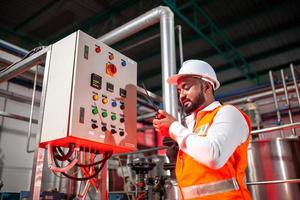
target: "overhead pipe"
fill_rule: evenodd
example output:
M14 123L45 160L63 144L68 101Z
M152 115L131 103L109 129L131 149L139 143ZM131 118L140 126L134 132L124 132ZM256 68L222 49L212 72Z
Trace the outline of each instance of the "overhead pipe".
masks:
M182 40L182 29L181 25L177 25L176 28L178 31L178 37L179 49L180 61L180 65L182 66L184 58L183 57L183 49L182 45L183 47Z
M30 69L31 67L44 63L45 58L47 53L50 48L49 46L44 48L30 56L11 66L7 68L6 68L0 72L0 83L1 83L19 75Z
M293 80L293 82L294 84L297 97L299 106L300 106L300 98L299 91L296 78L294 70L294 68L293 64L290 64L290 68Z
M168 7L160 6L153 9L140 16L104 35L98 38L101 41L109 45L113 44L130 36L138 32L159 22L160 22L161 47L162 73L162 77L163 101L165 110L173 116L177 118L178 108L177 92L174 86L167 84L167 78L176 73L175 45L174 20L174 15L172 11Z
M280 70L281 74L282 82L283 82L284 92L286 100L286 104L288 108L288 113L291 125L293 122L293 118L292 114L291 109L289 98L288 92L287 89L285 77L283 69ZM292 135L295 136L296 134L296 132L294 128L292 130Z

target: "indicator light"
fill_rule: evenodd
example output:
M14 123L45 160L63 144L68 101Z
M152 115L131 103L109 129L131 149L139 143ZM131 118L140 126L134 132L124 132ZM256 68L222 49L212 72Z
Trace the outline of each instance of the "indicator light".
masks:
M127 62L125 60L121 59L121 64L124 68L127 64Z
M95 107L92 109L92 113L95 115L98 114L98 110L97 107Z
M124 118L120 118L120 122L123 123L124 123L125 119Z
M116 115L112 115L111 118L113 121L117 119Z
M106 113L108 112L103 111L101 115L102 115L102 117L106 118L108 114Z
M115 101L113 101L112 104L113 107L116 107L117 106L117 102Z
M108 103L108 99L107 98L103 98L102 101L103 104L107 104Z
M92 97L94 101L97 101L99 99L99 95L93 95L93 97Z
M96 53L100 53L101 52L101 48L100 47L96 45L95 50Z
M109 60L113 60L114 58L114 54L110 52L109 53Z

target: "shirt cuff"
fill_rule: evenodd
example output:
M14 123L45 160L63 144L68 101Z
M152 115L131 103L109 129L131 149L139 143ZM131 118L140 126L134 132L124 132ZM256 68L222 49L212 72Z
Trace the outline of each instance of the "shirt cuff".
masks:
M178 143L179 147L183 148L184 146L185 148L185 143L186 139L189 135L193 134L192 132L177 121L174 121L169 128L170 137Z

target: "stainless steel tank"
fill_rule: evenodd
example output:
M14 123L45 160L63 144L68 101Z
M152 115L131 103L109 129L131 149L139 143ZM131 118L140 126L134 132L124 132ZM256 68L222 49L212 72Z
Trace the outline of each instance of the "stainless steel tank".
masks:
M252 141L249 146L248 151L248 157L247 180L248 183L254 182L269 181L279 180L298 179L300 178L300 142L299 137L295 137L291 138L279 138L264 140ZM275 184L247 185L250 191L254 200L291 200L300 199L300 183L279 183Z

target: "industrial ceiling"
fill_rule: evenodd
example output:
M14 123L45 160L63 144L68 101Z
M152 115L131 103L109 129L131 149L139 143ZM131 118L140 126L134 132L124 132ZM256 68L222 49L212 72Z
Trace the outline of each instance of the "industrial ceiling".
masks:
M176 25L182 25L183 53L185 59L201 59L210 63L215 69L222 86L216 96L223 96L227 94L242 91L248 88L259 88L269 84L268 74L269 70L275 71L283 68L288 72L290 63L294 63L297 71L300 60L300 1L283 0L246 0L242 1L234 0L179 0L156 0L152 1L138 0L43 0L36 1L32 0L19 1L14 0L2 0L0 8L0 39L7 41L28 50L41 45L49 45L75 31L80 29L96 38L116 28L158 6L169 6L174 13ZM144 82L148 90L161 95L161 71L159 25L155 25L113 45L119 51L138 62L138 77L139 83ZM176 45L177 61L177 70L180 66L178 41ZM11 64L0 62L3 67ZM178 35L176 30L176 41Z

